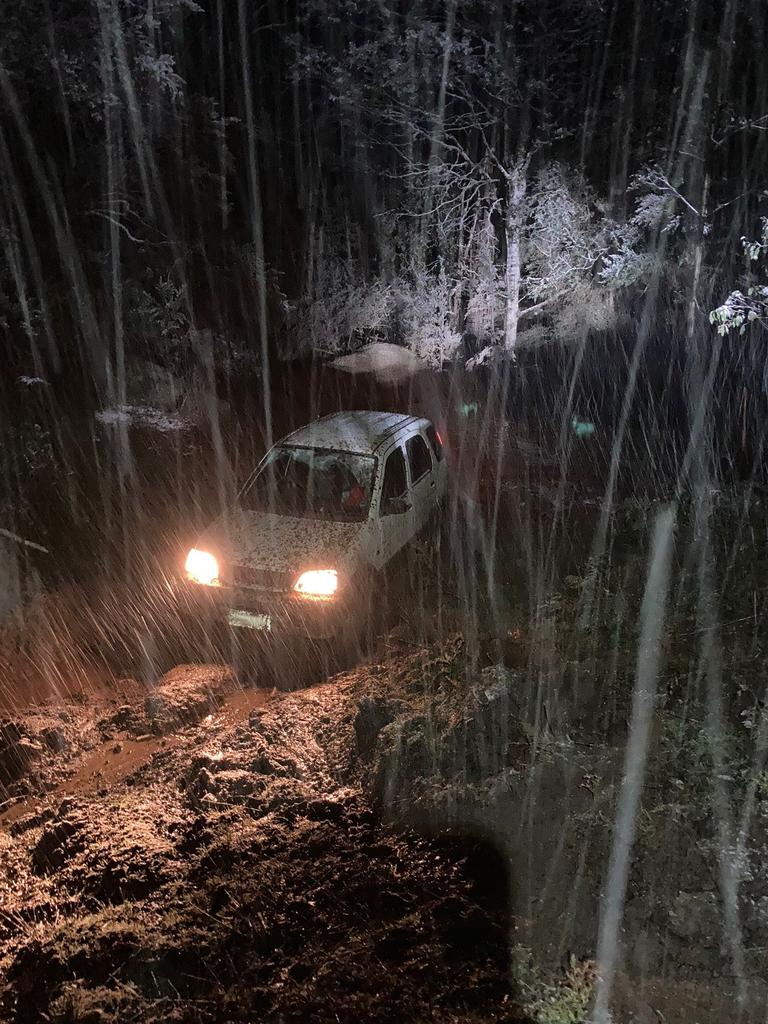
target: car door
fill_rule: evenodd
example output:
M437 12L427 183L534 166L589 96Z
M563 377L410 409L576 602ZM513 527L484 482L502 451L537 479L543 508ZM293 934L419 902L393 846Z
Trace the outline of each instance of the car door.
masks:
M371 560L377 569L383 568L403 548L410 538L412 531L412 505L409 493L405 456L402 447L398 445L389 452L385 459L376 512L377 518L377 544Z
M406 452L409 471L412 527L413 536L425 528L435 503L436 495L436 482L430 450L426 441L421 433L415 433L406 440Z

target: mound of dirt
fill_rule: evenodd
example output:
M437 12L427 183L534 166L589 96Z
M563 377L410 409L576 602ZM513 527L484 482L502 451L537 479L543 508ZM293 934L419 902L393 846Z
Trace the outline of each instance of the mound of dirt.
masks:
M425 698L422 706L408 714L392 715L391 721L380 729L376 743L376 765L372 780L372 793L377 806L397 810L397 805L404 802L413 805L428 789L431 783L447 781L457 777L469 785L499 774L512 762L519 763L525 758L528 747L515 706L520 677L509 670L493 667L482 672L480 680L463 690L449 674L438 674L436 689Z
M12 719L0 720L0 812L16 800L36 793L43 794L53 789L61 773L63 765L78 754L93 747L98 741L98 729L90 716L84 716L82 707L71 703L56 709L36 710Z
M131 735L165 735L194 724L222 706L229 695L239 688L235 674L229 667L217 665L181 665L166 673L146 696L142 704L130 703L122 705L108 717L98 722L103 735L111 736L118 731L124 731Z

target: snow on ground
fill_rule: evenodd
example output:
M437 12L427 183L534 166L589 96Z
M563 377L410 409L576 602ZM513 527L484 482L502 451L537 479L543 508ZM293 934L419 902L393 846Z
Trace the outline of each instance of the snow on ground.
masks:
M167 412L148 406L122 405L105 409L96 412L95 417L98 422L110 426L121 424L152 429L162 432L184 431L190 429L190 423L177 414Z
M402 382L415 375L428 369L424 362L407 349L393 344L377 342L369 345L357 352L334 359L331 364L335 368L351 374L372 373L378 382L393 384Z

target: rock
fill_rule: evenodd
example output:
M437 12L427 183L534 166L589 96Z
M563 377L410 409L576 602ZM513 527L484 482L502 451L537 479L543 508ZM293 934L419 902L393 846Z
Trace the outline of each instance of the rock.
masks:
M231 412L229 404L218 396L215 385L201 368L196 368L185 384L183 401L179 407L185 418L193 422L202 424L209 423L213 417L224 418L228 417ZM210 337L210 332L204 331L199 335Z
M516 694L519 684L519 675L501 666L494 666L482 674L480 681L467 692L458 695L439 693L427 703L425 713L399 717L379 730L377 746L378 761L374 774L373 786L376 802L385 805L407 795L417 780L433 778L447 780L459 777L470 783L479 782L499 773L508 763L513 745L524 740L520 725ZM371 727L377 723L372 712L362 722L371 721Z
M113 717L113 721L118 725L125 725L129 723L134 713L134 710L131 705L123 705L118 708Z
M18 723L8 720L0 721L0 742L7 744L17 742L23 734L23 729Z
M706 946L686 940L673 941L668 942L666 963L674 963L676 972L682 967L686 972L694 972L699 975L704 974L711 978L721 976L727 963L723 956L722 950L713 946Z
M518 691L522 680L520 674L503 665L493 665L484 669L481 673L481 683L479 688L484 694L487 701L495 700Z
M662 1019L660 1015L644 1000L640 1000L631 1012L630 1024L659 1024Z
M478 768L481 777L495 773L506 763L509 751L510 743L521 739L519 724L520 717L517 695L521 685L521 675L503 666L495 665L481 672L481 683L472 690L477 709L474 721L473 737L477 744Z
M342 820L346 809L345 805L342 801L329 798L319 798L314 800L309 801L305 809L305 814L308 819L314 821L330 821L337 822Z
M75 807L76 805L76 801L74 797L68 796L61 801L55 816L59 819L66 818Z
M147 721L136 708L130 705L123 705L107 718L99 722L98 726L102 737L107 742L114 737L115 731L127 731L135 734L147 731Z
M406 381L428 368L426 363L405 347L387 342L376 341L365 346L356 352L337 357L331 364L335 369L354 375L361 374L370 374L378 381L389 385Z
M668 921L670 931L678 937L692 942L699 946L712 947L719 946L722 930L722 919L719 905L716 895L711 892L681 892L672 902Z
M690 843L681 852L681 860L678 885L686 889L695 889L699 891L715 892L717 887L716 877L717 873L717 865L713 854L707 855L701 848L700 844ZM707 824L703 822L694 825L693 827L702 831Z
M652 976L662 969L664 955L664 946L660 935L657 929L651 926L640 928L635 937L631 949L630 956L633 968L643 976Z
M39 759L42 755L44 751L42 744L26 736L22 736L18 743L18 749L25 761L30 762Z
M208 769L202 768L197 774L193 786L191 787L193 792L200 795L212 792L216 789L216 783L214 777Z
M428 770L428 755L426 735L426 720L422 715L392 722L381 730L377 747L377 759L373 779L373 790L374 802L379 805L389 806L402 795L416 779L424 777Z
M220 799L228 803L242 803L256 791L257 785L257 780L251 773L243 769L229 769L219 772L215 777L215 786Z

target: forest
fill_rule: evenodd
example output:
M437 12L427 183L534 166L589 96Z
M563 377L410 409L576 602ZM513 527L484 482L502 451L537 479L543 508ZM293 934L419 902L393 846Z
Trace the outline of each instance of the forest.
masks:
M0 1020L15 1021L390 1021L527 1024L674 1024L765 1021L768 1000L768 884L764 864L768 793L766 534L768 387L768 4L759 0L18 0L0 5ZM242 630L209 630L179 597L185 554L238 504L238 493L275 441L321 416L355 409L429 420L428 465L446 459L447 494L432 532L410 545L402 566L375 579L375 624L353 650L311 638L265 646Z
M553 341L574 350L584 335L620 335L627 319L654 345L665 335L662 359L684 374L691 346L709 363L713 321L727 333L765 315L762 277L766 100L761 60L766 15L761 3L586 2L302 3L39 3L29 0L3 12L3 319L9 386L22 374L70 382L91 400L124 401L132 361L142 357L190 373L207 345L217 373L239 359L269 383L269 365L313 351L338 353L378 339L408 346L433 366L474 359L474 366ZM736 377L751 354L748 339L720 357Z

